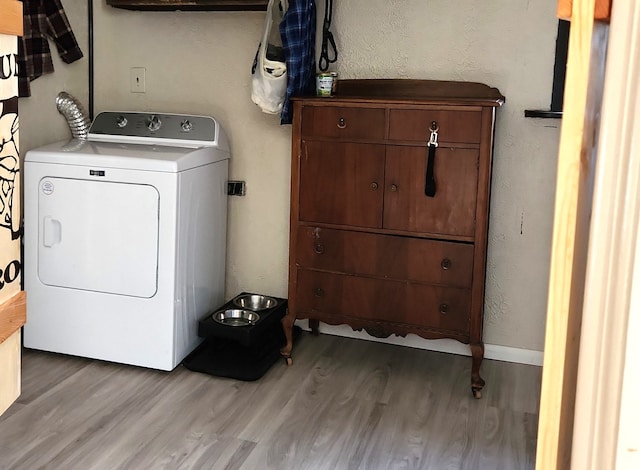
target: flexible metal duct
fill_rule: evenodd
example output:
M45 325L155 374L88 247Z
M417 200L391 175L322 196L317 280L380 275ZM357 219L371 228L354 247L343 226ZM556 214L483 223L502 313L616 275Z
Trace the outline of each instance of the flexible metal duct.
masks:
M58 110L66 119L70 129L73 138L83 141L87 140L90 125L90 121L83 107L77 99L66 92L60 92L56 98L56 105Z

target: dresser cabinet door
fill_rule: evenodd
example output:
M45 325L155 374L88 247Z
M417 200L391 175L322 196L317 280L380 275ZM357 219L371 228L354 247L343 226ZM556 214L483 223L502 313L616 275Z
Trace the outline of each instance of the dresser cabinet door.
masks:
M383 145L330 142L326 141L303 141L300 158L300 173L299 218L304 221L373 228L381 228L384 182L385 160L385 149Z
M478 168L479 150L473 149L437 147L434 168L436 192L434 197L425 196L425 188L428 152L427 147L397 146L388 146L386 152L385 193L383 227L387 229L443 235L473 237L474 233L478 178Z

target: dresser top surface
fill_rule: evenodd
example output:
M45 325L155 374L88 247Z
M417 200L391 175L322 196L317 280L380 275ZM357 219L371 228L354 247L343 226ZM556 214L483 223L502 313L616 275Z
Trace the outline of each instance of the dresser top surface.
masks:
M471 82L402 79L349 79L338 81L337 92L333 97L299 97L293 99L307 101L314 101L330 103L335 101L372 102L388 101L412 103L444 103L500 107L505 102L505 98L497 88L493 88L481 83Z

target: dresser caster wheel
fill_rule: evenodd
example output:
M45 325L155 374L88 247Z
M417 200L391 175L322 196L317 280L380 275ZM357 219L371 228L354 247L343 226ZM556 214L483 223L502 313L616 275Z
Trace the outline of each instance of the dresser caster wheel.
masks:
M480 399L482 398L482 394L481 389L475 388L472 387L472 393L475 399Z
M293 362L291 356L286 356L288 357L284 357L286 365L288 366L292 366Z

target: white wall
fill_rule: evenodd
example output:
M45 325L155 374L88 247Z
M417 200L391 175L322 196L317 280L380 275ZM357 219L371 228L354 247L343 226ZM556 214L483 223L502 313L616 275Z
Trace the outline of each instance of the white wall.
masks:
M556 31L555 0L494 0L487 2L470 0L351 0L334 3L333 30L340 51L336 69L342 78L407 78L479 81L498 88L506 97L505 107L498 109L492 194L485 327L485 343L541 351L543 347L559 120L524 119L524 109L549 107ZM214 115L226 129L232 145L231 178L247 181L247 197L230 199L227 297L246 290L287 297L290 154L291 126L280 126L278 117L262 114L250 100L250 67L260 38L264 12L136 12L114 9L101 2L95 2L96 112L109 108ZM22 134L26 147L54 137L66 138L65 130L51 127L41 134L42 123L50 121L48 99L64 88L85 100L85 69L59 66L49 85L44 77L33 83L34 96L21 109ZM129 92L129 68L146 67L146 94L134 94ZM62 0L70 17L77 18L78 34L84 29L85 1ZM324 2L318 1L320 21Z

